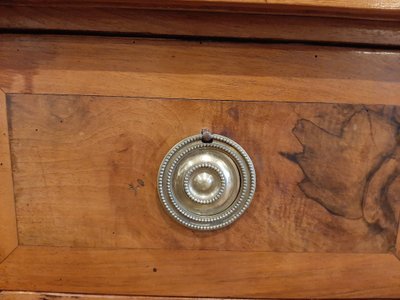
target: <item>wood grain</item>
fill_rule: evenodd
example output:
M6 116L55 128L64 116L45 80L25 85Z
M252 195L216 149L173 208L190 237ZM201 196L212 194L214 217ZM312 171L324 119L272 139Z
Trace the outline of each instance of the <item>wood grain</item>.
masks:
M122 1L106 0L86 1L84 2L76 0L71 0L69 6L77 6L86 7L84 6L118 5L127 5L129 2L133 4L146 3L173 6L180 3L195 7L206 4L211 5L213 4L218 5L228 5L226 6L237 4L249 5L256 4L261 4L265 6L278 4L279 5L303 5L319 7L338 7L345 8L368 9L395 9L400 8L400 4L389 0L378 1L370 0L366 1L360 0L350 0L352 1L340 0L333 1L325 0L270 0L266 2L263 0L182 0L162 1L158 0L142 1L143 0L135 1ZM47 5L51 3L56 6L68 6L67 4L60 1L50 1L24 0L17 0L10 3L21 4L29 3L41 5Z
M398 225L399 225L397 236L396 246L394 250L394 254L400 259L400 221Z
M13 189L13 184L11 162L7 119L6 96L0 89L0 263L14 250L18 243L17 236L16 220Z
M391 254L337 254L327 253L305 254L283 253L219 251L126 250L120 249L111 250L46 247L19 247L0 267L0 289L13 290L18 289L60 292L138 295L147 295L195 297L315 298L387 298L400 296L400 262Z
M113 38L3 35L0 41L0 85L9 93L53 93L73 95L9 95L10 128L16 184L16 196L21 243L25 245L50 245L58 247L19 246L0 266L0 290L29 290L62 292L176 296L317 298L338 297L400 297L399 261L390 253L396 245L400 181L397 176L398 164L396 132L400 122L399 105L399 52L391 51L294 45L209 43ZM182 137L197 133L202 126L226 135L242 144L253 158L259 173L261 191L246 214L233 226L223 231L211 234L194 233L175 224L159 206L154 183L158 163L169 148ZM139 178L145 182L144 187L132 189ZM80 96L80 94L106 95L111 97ZM333 166L331 174L323 165ZM326 151L327 144L337 151ZM359 129L359 134L345 134ZM352 191L348 182L358 187ZM320 102L353 104L324 104Z
M0 41L0 86L8 93L83 94L114 96L125 96L171 98L286 101L379 104L399 104L400 84L399 51L385 51L330 47L314 47L297 45L274 45L219 43L207 43L119 38L41 36L21 36L3 35Z
M396 136L400 122L394 121L400 108L392 106L372 106L294 103L170 100L41 95L12 95L10 99L12 153L15 157L14 172L20 245L127 248L245 250L252 251L389 252L395 247L400 209L397 192L400 186L400 180L397 180L399 161L393 154L398 147ZM172 221L163 210L159 202L156 189L157 172L163 157L174 144L185 137L199 133L201 128L209 128L214 132L226 135L240 143L252 157L258 174L258 184L256 196L248 212L234 225L225 230L209 233L193 232ZM395 166L387 170L386 164ZM376 194L377 189L385 191Z
M187 300L196 299L213 300L217 298L192 298L175 297L135 296L128 296L106 295L89 295L81 294L59 293L51 293L29 292L7 291L2 291L0 294L0 299L3 300L48 300L52 299L65 300L72 300L76 299L83 300L100 300L98 299L107 300Z
M377 18L398 18L400 7L398 1L388 0L337 0L333 1L327 0L256 0L171 0L167 1L159 0L149 0L145 1L141 0L105 0L87 1L71 0L67 2L60 0L53 0L49 1L37 0L9 0L2 3L6 4L17 5L21 6L25 5L42 7L46 6L61 7L78 7L82 8L99 7L112 7L135 8L140 7L144 8L183 9L200 10L245 12L298 14L309 15L324 15L333 16L340 15L350 17Z
M120 8L90 8L86 9L74 8L12 6L2 5L0 9L0 28L17 30L45 30L76 31L96 33L125 34L136 34L215 38L268 39L305 42L352 43L372 45L381 45L400 46L400 23L393 21L370 21L355 19L288 16L253 14L216 13L188 11L143 10Z

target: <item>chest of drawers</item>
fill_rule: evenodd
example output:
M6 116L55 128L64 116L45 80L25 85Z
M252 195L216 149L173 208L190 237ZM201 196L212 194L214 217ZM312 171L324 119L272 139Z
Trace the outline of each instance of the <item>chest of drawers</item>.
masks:
M159 297L276 298L400 298L399 226L400 208L400 68L398 4L387 1L387 7L365 7L366 3L340 4L279 3L192 1L137 3L98 2L94 3L42 3L23 2L1 4L0 82L0 300L93 298L128 299ZM252 161L257 179L243 176L237 161L239 179L231 184L225 172L218 186L237 188L253 184L255 190L244 213L227 226L216 230L198 230L177 223L160 200L160 170L165 155L181 140L199 133L207 128L214 137L223 136L239 144ZM195 177L185 176L194 198L206 189L204 176L212 176L215 168ZM185 193L183 184L175 183L177 177L171 179L171 185ZM182 212L171 202L173 211Z

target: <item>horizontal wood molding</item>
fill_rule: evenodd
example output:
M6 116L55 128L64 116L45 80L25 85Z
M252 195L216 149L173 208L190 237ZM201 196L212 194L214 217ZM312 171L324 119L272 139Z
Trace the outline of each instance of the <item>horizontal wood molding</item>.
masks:
M30 292L8 291L2 291L0 294L0 300L50 300L54 299L61 300L192 300L195 298L171 297L147 296L129 296L107 295L88 295L82 294L60 293L50 293ZM206 300L216 300L222 298L200 298Z
M44 6L61 7L77 7L81 8L100 7L110 7L135 8L140 7L147 8L180 9L218 11L250 12L263 13L282 13L289 14L343 16L350 17L373 18L398 18L398 14L400 10L400 5L397 1L389 0L383 0L379 1L371 0L353 0L349 1L343 0L336 1L324 0L312 1L314 0L271 0L267 1L261 0L170 0L168 1L156 0L145 1L141 0L125 0L121 1L111 0L102 0L86 1L72 0L67 2L60 0L53 1L25 0L19 0L9 1L3 1L4 4L24 6L24 5L44 7Z
M0 41L0 86L8 93L75 94L168 98L213 99L219 100L317 102L375 104L399 104L400 84L400 52L396 51L272 44L248 44L172 41L124 38L12 35L3 35Z
M93 33L107 33L111 34L176 36L206 38L263 39L289 41L329 43L344 43L393 46L400 46L400 23L393 21L371 21L355 19L290 16L251 14L217 13L210 12L151 10L144 10L120 8L92 8L82 9L74 7L43 7L13 6L1 5L0 10L0 30L48 30Z
M400 296L400 263L392 254L356 254L308 253L304 254L284 253L219 251L124 250L120 249L111 250L50 247L27 247L19 246L0 267L0 290L32 290L80 293L121 294L171 296L210 297L305 298L348 298L352 297L385 298L396 298Z
M12 169L9 142L9 136L7 118L6 95L0 89L0 262L6 258L16 247L18 243L16 221L14 198L13 188Z

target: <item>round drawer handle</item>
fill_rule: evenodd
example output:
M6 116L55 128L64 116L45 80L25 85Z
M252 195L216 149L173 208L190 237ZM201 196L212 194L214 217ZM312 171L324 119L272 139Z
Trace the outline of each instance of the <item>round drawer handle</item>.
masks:
M256 176L254 166L249 156L241 146L227 137L211 133L204 129L201 134L192 136L184 139L174 146L167 154L161 164L158 177L158 190L161 202L168 212L175 220L189 228L197 230L213 230L222 228L229 225L239 218L248 207L254 195L256 184Z

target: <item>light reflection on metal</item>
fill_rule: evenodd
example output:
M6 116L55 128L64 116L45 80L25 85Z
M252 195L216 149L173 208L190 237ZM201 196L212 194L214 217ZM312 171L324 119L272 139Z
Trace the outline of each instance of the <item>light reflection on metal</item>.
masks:
M229 225L239 218L249 206L254 194L256 185L256 176L254 167L250 158L241 146L229 138L203 130L201 134L186 138L174 146L165 157L160 167L158 179L158 190L161 201L166 210L175 220L189 228L197 230L215 230Z

